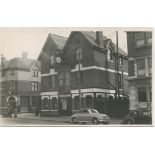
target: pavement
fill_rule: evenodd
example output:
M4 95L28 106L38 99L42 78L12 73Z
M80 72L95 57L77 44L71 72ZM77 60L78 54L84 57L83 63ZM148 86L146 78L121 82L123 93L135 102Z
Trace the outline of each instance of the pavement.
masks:
M34 113L21 113L20 115L19 113L17 117L20 118L34 120L48 121L59 122L65 122L69 123L70 121L70 116L49 116L51 117L44 116L40 116L36 117ZM121 123L122 119L118 118L111 118L110 124L120 124Z
M70 122L70 116L49 116L51 117L44 116L40 116L36 117L34 113L21 113L20 115L19 113L17 117L20 118L28 119L35 120L49 121L58 122Z

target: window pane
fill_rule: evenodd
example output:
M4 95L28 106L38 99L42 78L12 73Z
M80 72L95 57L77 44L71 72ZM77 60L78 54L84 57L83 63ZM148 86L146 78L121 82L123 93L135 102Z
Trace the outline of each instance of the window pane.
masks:
M135 38L136 46L139 46L144 45L145 41L145 37L144 32L138 32L136 33L135 34Z
M70 74L71 73L67 72L65 74L65 85L68 86L70 85Z
M137 61L137 71L139 76L141 76L145 75L145 59L140 59L138 60Z
M64 73L60 73L59 78L59 86L63 86L64 84Z
M56 86L56 76L52 76L51 79L52 77L52 88L55 88Z
M150 56L148 59L148 66L149 74L152 74L152 58Z
M147 88L138 88L138 94L139 102L147 102L146 89Z
M129 70L129 76L135 76L135 61L128 61L128 65L129 69L128 72Z

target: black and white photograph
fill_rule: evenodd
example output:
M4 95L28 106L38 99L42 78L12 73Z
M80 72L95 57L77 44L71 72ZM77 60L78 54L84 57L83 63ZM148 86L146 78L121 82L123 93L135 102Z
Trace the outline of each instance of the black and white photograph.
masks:
M143 126L152 126L152 34L153 28L130 28L126 27L122 28L112 27L94 28L86 27L82 28L68 27L60 28L48 27L24 28L20 27L8 28L0 28L0 38L1 42L0 47L1 56L0 77L0 126L83 126L134 126L138 125Z
M9 155L46 155L50 154L55 155L103 155L154 155L154 147L155 133L154 129L155 120L154 91L155 85L154 72L154 30L155 26L154 17L155 12L153 0L146 1L124 0L93 0L89 1L80 0L76 1L70 0L1 0L0 3L0 154Z

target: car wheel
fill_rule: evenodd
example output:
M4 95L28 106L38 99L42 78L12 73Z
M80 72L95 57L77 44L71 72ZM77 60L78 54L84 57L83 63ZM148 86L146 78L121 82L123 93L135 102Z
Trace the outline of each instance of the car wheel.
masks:
M77 119L75 117L73 118L72 119L72 123L75 123L73 124L77 123Z
M93 118L92 121L93 124L98 124L99 122L97 118Z

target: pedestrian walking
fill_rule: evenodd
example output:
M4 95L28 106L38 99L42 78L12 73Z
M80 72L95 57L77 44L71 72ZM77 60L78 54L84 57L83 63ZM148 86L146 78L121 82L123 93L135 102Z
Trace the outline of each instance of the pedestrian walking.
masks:
M39 115L39 108L37 106L35 109L35 117L38 117Z
M14 110L14 118L17 118L17 107L15 107Z

